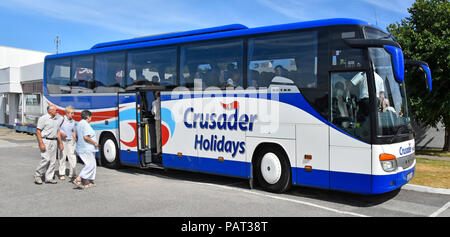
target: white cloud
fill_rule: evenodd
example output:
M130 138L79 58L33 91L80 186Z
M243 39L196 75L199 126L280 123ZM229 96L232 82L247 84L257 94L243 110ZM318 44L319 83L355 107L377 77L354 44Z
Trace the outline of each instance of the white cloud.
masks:
M208 27L204 20L197 19L191 15L183 14L186 10L181 3L158 0L138 1L134 0L120 1L116 0L110 1L99 1L85 0L69 1L47 0L32 1L24 0L11 0L0 2L0 6L6 7L17 10L18 8L32 13L67 21L76 22L105 28L122 33L133 35L144 35L157 33L161 33L161 29L171 28L170 25L182 25L188 28L199 28Z
M292 0L256 0L262 5L290 19L303 21L306 20L313 20L331 18L355 18L374 23L377 22L381 24L381 26L386 26L390 23L404 17L408 14L407 10L415 0L304 0L300 1Z
M361 0L364 2L375 6L385 11L390 11L399 13L405 15L408 13L407 10L410 6L411 7L414 2L414 0L389 0L385 1L375 0Z

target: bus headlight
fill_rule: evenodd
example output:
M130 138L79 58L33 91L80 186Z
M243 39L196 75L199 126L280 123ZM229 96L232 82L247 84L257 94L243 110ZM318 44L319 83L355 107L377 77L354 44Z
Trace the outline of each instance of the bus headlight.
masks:
M384 171L389 172L395 171L397 169L397 165L396 158L394 155L388 154L380 154L379 159L380 159L381 165Z

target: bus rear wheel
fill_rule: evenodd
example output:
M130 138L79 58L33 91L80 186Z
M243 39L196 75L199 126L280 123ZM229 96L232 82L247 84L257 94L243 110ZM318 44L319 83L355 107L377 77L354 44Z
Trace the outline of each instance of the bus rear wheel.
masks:
M273 146L269 146L261 149L258 153L257 159L255 165L256 178L260 186L265 190L271 192L280 193L284 192L290 188L291 182L291 171L287 156L282 150Z
M120 166L119 155L119 151L116 140L112 134L107 133L105 136L103 136L100 142L100 153L102 161L102 163L105 167L112 168L119 168Z

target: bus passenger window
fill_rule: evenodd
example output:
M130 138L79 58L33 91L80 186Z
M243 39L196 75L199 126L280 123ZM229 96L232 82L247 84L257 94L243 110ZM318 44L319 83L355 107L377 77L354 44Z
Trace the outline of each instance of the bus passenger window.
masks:
M93 77L93 56L81 56L79 57L74 57L72 60L72 78L71 76L72 93L89 93L93 91L95 84Z
M251 87L268 87L276 76L287 78L300 89L303 88L318 88L318 82L317 70L318 64L318 32L313 31L309 32L285 34L273 36L266 36L249 39L249 45L248 85Z
M95 92L100 93L116 92L120 91L120 87L124 82L125 58L125 53L120 52L118 53L112 53L97 55L95 62L95 77L96 85Z
M177 86L177 80L176 68L177 62L177 52L176 48L169 48L167 49L155 49L137 50L133 50L128 53L128 59L127 66L128 70L126 80L126 87L130 89L133 87L143 85Z
M71 58L61 58L63 59L49 60L46 63L46 86L49 94L64 94L71 93L70 80L70 68Z
M243 84L242 70L243 54L243 40L237 40L229 41L221 42L196 44L185 46L181 48L181 85L189 88L193 88L195 83L204 90L217 88L224 89L226 88L231 89L242 88Z

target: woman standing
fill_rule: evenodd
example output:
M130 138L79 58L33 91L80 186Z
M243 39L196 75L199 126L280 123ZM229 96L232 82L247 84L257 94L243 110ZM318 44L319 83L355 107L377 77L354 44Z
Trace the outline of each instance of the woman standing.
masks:
M86 188L94 186L93 180L95 180L96 170L96 164L95 153L98 146L96 139L95 132L89 124L92 118L92 114L89 110L84 110L81 114L82 119L77 125L76 132L77 138L76 151L77 153L84 163L84 166L79 175L74 181L74 184L81 188Z

